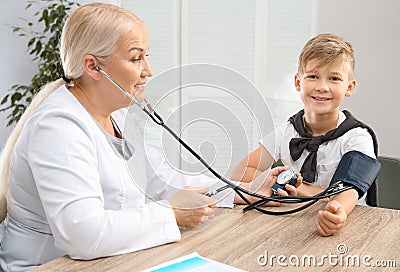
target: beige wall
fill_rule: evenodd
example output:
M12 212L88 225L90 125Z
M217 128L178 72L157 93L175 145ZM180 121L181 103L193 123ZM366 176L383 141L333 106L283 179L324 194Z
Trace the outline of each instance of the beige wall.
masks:
M400 97L399 73L400 69L400 18L398 14L400 10L400 1L396 0L323 0L318 2L317 32L333 32L344 37L352 43L356 54L356 77L358 84L353 96L345 100L344 106L360 119L372 126L378 137L380 155L400 158L400 145L399 141L400 127L400 109L399 105Z

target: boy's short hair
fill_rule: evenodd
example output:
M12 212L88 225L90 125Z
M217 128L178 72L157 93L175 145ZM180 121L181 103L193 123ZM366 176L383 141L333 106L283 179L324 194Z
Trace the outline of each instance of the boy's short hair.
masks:
M298 64L298 74L304 73L307 63L312 60L318 60L319 64L318 67L324 66L329 64L334 63L341 61L345 61L350 64L349 71L349 79L353 79L354 75L355 59L353 50L351 44L345 41L340 37L333 34L320 34L311 39L306 43L301 52L299 57Z

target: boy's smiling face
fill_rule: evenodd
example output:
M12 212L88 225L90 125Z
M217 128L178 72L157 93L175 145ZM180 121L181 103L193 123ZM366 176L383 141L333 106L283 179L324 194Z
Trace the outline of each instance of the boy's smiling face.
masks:
M305 111L317 115L338 114L340 107L345 96L350 96L353 92L356 85L356 80L349 78L350 64L345 61L339 61L328 65L320 66L318 60L309 60L306 66L304 72L295 76L295 86L297 91L299 91L304 107Z

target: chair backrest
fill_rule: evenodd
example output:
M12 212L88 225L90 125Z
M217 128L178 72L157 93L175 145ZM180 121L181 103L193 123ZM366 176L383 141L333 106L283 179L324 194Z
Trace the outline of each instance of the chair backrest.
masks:
M382 167L379 177L378 189L379 193L379 207L396 209L400 209L400 196L399 198L400 190L400 158L396 158L381 156L379 156L378 159L381 163Z

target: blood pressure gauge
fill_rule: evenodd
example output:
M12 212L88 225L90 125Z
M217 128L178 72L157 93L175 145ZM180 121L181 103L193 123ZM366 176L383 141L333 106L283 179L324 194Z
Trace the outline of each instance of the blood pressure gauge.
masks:
M277 193L277 190L280 188L284 190L286 190L285 188L285 184L289 184L294 186L297 181L297 177L295 172L291 169L287 169L279 174L277 178L277 183L274 185L273 185L272 189L274 193Z

